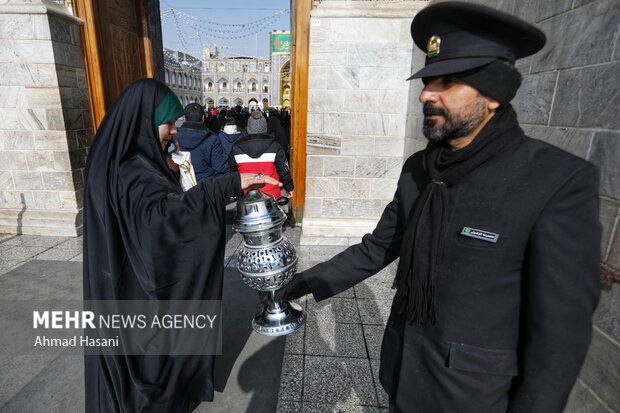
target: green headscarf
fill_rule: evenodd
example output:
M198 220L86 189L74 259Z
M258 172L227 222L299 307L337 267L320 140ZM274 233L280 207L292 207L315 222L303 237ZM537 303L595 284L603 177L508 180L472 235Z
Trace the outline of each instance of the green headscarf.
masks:
M171 89L165 96L162 102L157 107L154 112L153 119L156 135L158 138L158 127L163 124L167 123L171 120L185 115L185 111L178 98L174 92Z

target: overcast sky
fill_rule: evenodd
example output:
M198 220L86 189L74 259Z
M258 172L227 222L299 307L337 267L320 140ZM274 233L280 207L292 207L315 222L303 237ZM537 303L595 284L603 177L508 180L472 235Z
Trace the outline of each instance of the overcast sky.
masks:
M160 8L162 16L163 47L188 53L198 58L202 58L202 50L201 43L229 46L221 52L226 56L256 56L269 57L269 32L273 30L290 30L290 0L224 0L160 0ZM225 24L245 24L251 23L244 27L232 27ZM171 8L175 10L176 20L171 14L165 12ZM285 13L274 16L278 11L286 9ZM242 38L233 37L248 35ZM177 27L177 21L181 31Z

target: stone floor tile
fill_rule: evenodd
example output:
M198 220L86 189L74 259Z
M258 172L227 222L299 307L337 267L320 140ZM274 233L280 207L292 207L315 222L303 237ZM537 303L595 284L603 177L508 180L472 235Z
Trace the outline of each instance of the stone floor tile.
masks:
M15 260L0 259L0 274L4 274L4 273L8 272L23 261Z
M47 250L33 257L33 259L39 260L62 261L68 261L82 253L82 249L68 249L56 247Z
M279 400L277 405L276 412L277 413L302 413L303 405L301 402L289 401Z
M391 288L393 285L386 283L366 280L354 286L355 292L357 298L374 299L392 300L396 290Z
M45 247L50 248L62 245L69 241L75 239L74 237L58 236L39 236L39 237L29 240L23 243L22 246L29 247ZM79 247L81 250L82 246L82 239L80 236L79 241L80 239ZM73 245L73 243L67 245Z
M12 237L8 238L1 243L4 245L11 245L16 246L23 245L26 243L33 241L41 236L35 235L15 235Z
M336 404L307 403L306 403L304 403L302 412L305 413L379 413L382 411L377 407L356 405Z
M11 239L17 237L17 235L13 234L0 233L0 243L1 243L9 239Z
M333 296L333 298L355 298L355 293L353 288L349 288L349 289L343 291Z
M0 262L5 260L20 261L25 261L31 259L36 256L48 249L48 247L36 246L27 247L25 246L15 246L9 249L0 251Z
M372 359L379 359L380 355L381 345L385 328L384 326L370 325L362 325L364 337L366 344L369 356Z
M386 325L391 310L392 300L366 299L358 299L357 301L361 322L364 324Z
M305 354L316 355L367 358L368 354L366 350L361 324L348 324L330 323L322 322L318 323L310 321L306 323L305 346Z
M285 354L295 354L304 355L304 340L305 330L306 326L304 325L294 332L286 336L285 350Z
M59 244L59 247L63 248L72 249L82 249L83 247L83 236L78 236L80 237L68 237L70 238L65 237L65 241L61 244ZM50 237L41 237L44 238L52 238Z
M319 322L319 320L328 322L345 323L360 323L361 321L355 299L337 298L330 298L317 303L312 296L309 296L308 303L308 316L310 320Z
M356 405L378 406L370 364L368 359L324 357L316 356L305 356L303 395L303 401L313 403Z
M372 359L370 360L372 371L373 377L378 397L379 402L379 406L384 407L389 407L389 397L387 393L384 389L379 380L379 373L380 361L376 359Z
M81 252L80 254L70 259L69 261L79 262L83 262L83 255Z
M304 374L304 357L301 355L295 355L285 354L283 360L280 381L280 387L278 397L279 400L294 401L302 401L302 390Z

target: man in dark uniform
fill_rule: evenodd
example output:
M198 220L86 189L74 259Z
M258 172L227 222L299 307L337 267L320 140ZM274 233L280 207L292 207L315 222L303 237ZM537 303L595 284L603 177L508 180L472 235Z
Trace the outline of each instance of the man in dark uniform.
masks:
M428 6L415 17L411 30L415 44L427 53L425 67L410 78L421 78L425 85L420 97L425 117L423 131L429 142L426 149L411 156L404 164L394 199L386 208L374 232L329 261L299 274L283 293L292 299L311 292L318 301L334 295L371 276L400 256L394 285L397 290L382 343L380 381L390 396L391 412L510 412L561 413L582 364L591 338L591 317L599 298L599 271L598 172L593 165L552 146L525 136L510 103L522 81L514 66L515 60L535 53L545 44L545 35L535 27L508 14L477 5L451 2Z

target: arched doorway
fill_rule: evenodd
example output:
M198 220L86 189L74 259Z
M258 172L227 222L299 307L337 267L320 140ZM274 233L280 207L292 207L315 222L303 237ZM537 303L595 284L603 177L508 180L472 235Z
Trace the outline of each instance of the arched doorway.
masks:
M291 107L291 89L290 60L282 66L280 73L280 100L279 104L283 107Z

